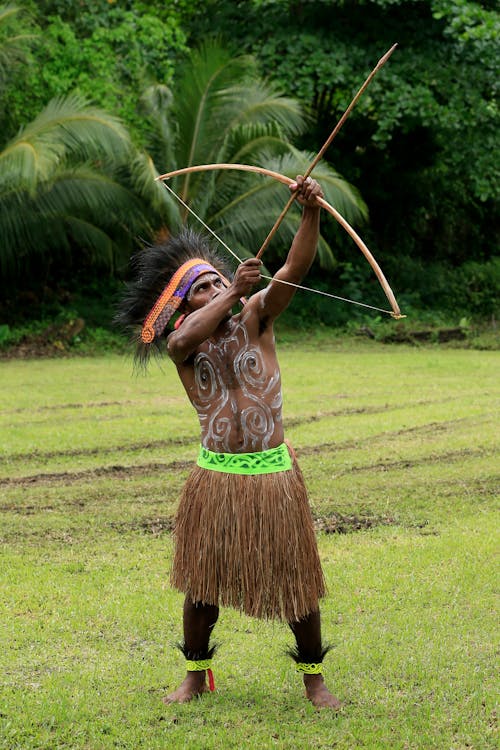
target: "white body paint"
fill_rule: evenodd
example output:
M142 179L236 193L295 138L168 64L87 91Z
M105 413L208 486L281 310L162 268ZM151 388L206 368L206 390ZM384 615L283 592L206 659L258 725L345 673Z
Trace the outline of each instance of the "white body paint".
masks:
M283 439L281 378L277 360L273 358L271 368L265 361L261 350L250 342L244 319L235 320L228 335L214 342L208 341L194 359L194 387L191 391L190 397L199 417L203 447L216 452L253 452L267 449L281 443Z

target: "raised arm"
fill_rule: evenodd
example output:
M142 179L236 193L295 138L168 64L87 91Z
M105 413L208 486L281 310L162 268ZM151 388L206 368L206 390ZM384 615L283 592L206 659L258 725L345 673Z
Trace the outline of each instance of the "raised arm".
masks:
M293 241L284 265L276 273L267 288L258 294L260 300L259 309L260 318L274 319L287 308L296 291L293 287L274 282L274 279L279 279L299 285L308 272L316 254L319 235L320 217L320 207L317 203L317 197L323 197L323 193L319 184L311 178L305 179L300 174L290 186L291 191L299 190L297 200L303 207L301 223Z

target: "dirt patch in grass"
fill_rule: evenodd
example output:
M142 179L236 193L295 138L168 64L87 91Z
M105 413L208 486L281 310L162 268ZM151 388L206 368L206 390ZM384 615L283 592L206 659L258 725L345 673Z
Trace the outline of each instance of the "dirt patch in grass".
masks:
M355 473L381 471L386 471L404 469L410 469L417 466L436 463L447 463L456 462L466 458L475 457L483 457L494 452L488 451L480 448L476 449L467 449L427 455L414 460L404 459L393 461L382 461L372 464L360 466L353 466L344 471L339 472L337 476Z
M345 469L333 472L336 477L357 473L409 469L422 465L440 463L452 463L463 459L467 459L473 457L483 457L496 454L495 450L487 450L479 448L475 449L465 449L441 453L428 454L417 459L402 459L395 461L380 461L375 463L358 466L351 466ZM339 445L335 443L327 443L301 450L299 455L316 454L320 454L334 449L338 450L342 450L359 447L362 441L354 441L349 445L344 444Z
M111 446L105 448L101 447L74 449L70 449L63 451L44 451L36 450L24 453L13 454L9 456L9 461L27 461L38 458L47 459L99 455L106 455L128 451L151 450L159 448L168 448L174 446L182 446L196 444L196 438L194 437L163 439Z
M38 505L40 506L28 505L5 504L0 506L0 512L7 512L14 513L27 516L32 515L43 512L51 512L56 510L56 506L52 505Z
M195 435L182 438L169 438L150 441L143 441L106 447L78 448L61 451L44 451L36 450L25 453L10 454L8 462L21 461L29 461L35 459L48 459L100 455L104 456L125 451L130 452L182 446L197 445L197 438ZM306 446L300 449L300 455L311 455L333 447L339 450L349 450L360 445L382 438L415 433L433 433L445 431L462 422L469 420L468 416L460 419L450 420L446 422L433 422L418 426L400 430L384 432L376 436L371 436L362 440L354 440L338 442L329 442L311 446ZM364 413L369 410L358 409L341 412L329 412L314 416L287 420L286 427L297 426L305 423L336 415L345 415L349 413ZM386 411L385 407L377 411ZM371 409L369 413L375 413Z
M168 463L153 462L146 464L125 466L121 465L115 465L73 472L58 472L38 473L34 475L0 479L0 486L27 486L31 485L63 483L68 484L80 481L91 481L96 478L105 477L111 477L118 479L176 471L184 471L193 466L193 460L178 460ZM454 462L473 457L483 457L495 452L478 448L476 449L464 449L442 453L430 454L414 460L404 459L393 461L380 461L376 463L359 466L352 466L334 473L337 477L355 473L407 469L429 463ZM303 454L317 454L336 447L335 443L318 445L299 452ZM341 448L345 449L346 445L342 444Z
M2 414L11 414L27 412L30 414L55 411L97 408L103 408L111 406L122 406L137 403L132 400L126 400L120 401L116 400L114 401L92 402L93 401L62 404L45 405L34 408L30 406L11 409L5 409L0 412Z
M131 531L141 531L154 536L158 536L164 533L172 533L174 526L174 518L168 516L164 517L159 517L139 519L127 522L112 522L109 526L120 533L127 533Z
M379 526L389 526L397 523L394 517L354 515L345 515L334 513L327 516L322 516L315 519L314 524L317 531L321 531L327 534L345 534L373 528Z
M326 418L356 415L375 414L388 412L411 407L427 406L451 402L452 401L463 400L463 395L436 399L423 399L423 400L363 407L350 407L343 409L331 410L305 416L300 416L286 419L286 427L293 427L318 421Z
M300 456L313 455L328 450L334 449L338 451L349 450L377 441L409 434L434 434L438 432L444 432L451 429L459 423L469 421L468 417L438 423L436 422L427 423L423 425L398 430L382 432L376 435L371 435L362 439L349 440L340 442L332 441L310 446L305 446L300 449Z
M133 476L180 470L184 470L193 465L193 461L176 461L169 463L160 463L156 462L146 464L126 466L116 465L80 471L79 472L41 473L29 476L0 479L0 486L18 485L22 486L29 485L63 483L68 484L80 481L90 481L96 478L110 476L116 479L121 479Z
M373 528L379 526L396 525L395 519L390 517L355 515L343 515L336 513L330 515L318 517L313 520L316 531L321 531L328 534L344 534ZM121 533L126 533L130 531L141 531L156 536L173 531L175 523L174 517L164 517L146 518L128 522L110 523L111 527Z

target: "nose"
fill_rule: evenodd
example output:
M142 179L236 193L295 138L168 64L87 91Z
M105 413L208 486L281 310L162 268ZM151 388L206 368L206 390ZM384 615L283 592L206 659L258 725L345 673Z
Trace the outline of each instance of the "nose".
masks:
M211 284L211 288L210 293L211 291L210 298L213 299L214 299L220 294L221 290L219 287L214 284Z

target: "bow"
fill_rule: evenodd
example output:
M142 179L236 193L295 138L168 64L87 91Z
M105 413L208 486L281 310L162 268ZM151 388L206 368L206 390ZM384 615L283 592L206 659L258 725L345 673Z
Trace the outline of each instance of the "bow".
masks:
M318 204L334 217L350 236L361 251L372 268L391 306L392 311L383 311L390 314L393 318L398 319L405 317L401 312L393 292L381 268L368 248L359 235L341 214L323 198L317 198ZM288 186L294 182L294 180L275 171L253 165L229 163L215 163L217 164L199 165L179 169L157 176L156 180L167 180L179 175L214 170L236 170L252 172L268 176Z
M401 312L391 288L380 267L364 242L341 214L323 198L317 198L318 204L334 217L347 232L362 252L375 273L393 311L381 310L396 319L405 317ZM156 177L156 180L165 180L178 175L204 171L230 169L260 173L273 178L286 185L293 184L293 180L279 173L265 168L249 165L230 163L222 163L218 164L200 165L182 168ZM341 118L304 174L305 179L309 176L328 148L344 123L359 99L375 75L387 61L394 51L398 44L394 44L378 62L356 94ZM294 191L290 196L288 201L255 257L260 258L263 252L276 232L298 193ZM187 208L191 211L181 198L168 188ZM372 307L361 303L356 303L366 307Z

